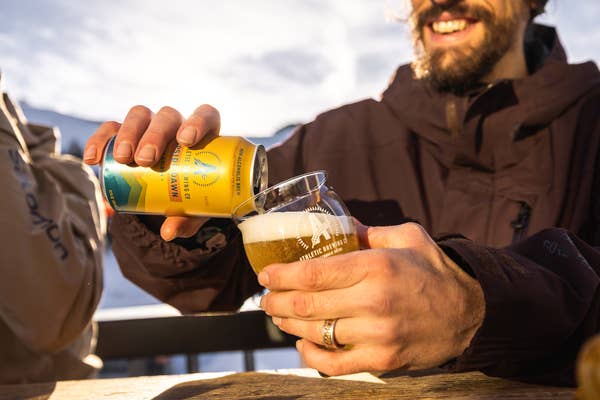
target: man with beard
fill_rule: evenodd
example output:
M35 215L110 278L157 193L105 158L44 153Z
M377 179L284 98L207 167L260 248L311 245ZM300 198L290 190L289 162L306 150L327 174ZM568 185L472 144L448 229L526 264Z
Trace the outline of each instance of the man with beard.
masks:
M269 171L271 183L311 170L326 169L331 183L363 225L359 229L364 250L328 258L267 267L256 279L242 252L240 235L230 222L199 218L118 216L113 221L114 249L125 275L152 294L185 312L235 309L246 298L266 287L271 291L261 299L261 306L281 329L301 338L296 345L307 365L330 375L442 366L452 371L481 370L488 374L554 384L572 384L576 354L584 341L598 331L600 254L593 246L600 246L600 125L597 111L600 98L600 75L594 63L569 65L554 29L531 22L544 8L545 0L412 0L416 56L413 64L400 67L380 100L366 100L329 111L297 129L287 141L269 150ZM205 135L219 134L219 113L210 106L201 106L187 119L168 106L155 114L141 106L132 108L122 124L107 121L86 145L85 158L89 164L98 163L107 140L117 134L115 156L119 162L153 166L169 141L175 138L183 145L194 145ZM207 253L195 239L206 229L219 230L228 239L226 248Z

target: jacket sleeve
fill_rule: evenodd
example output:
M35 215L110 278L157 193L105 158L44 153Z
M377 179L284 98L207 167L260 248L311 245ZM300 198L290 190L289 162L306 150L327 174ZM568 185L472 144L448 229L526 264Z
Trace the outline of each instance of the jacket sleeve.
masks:
M92 171L79 160L69 156L62 156L56 153L55 132L51 129L26 124L16 116L2 112L3 123L0 130L0 185L3 189L0 211L0 236L3 244L0 253L0 317L17 337L34 352L55 352L69 345L89 324L100 297L102 286L101 268L105 227L104 211L99 205L101 200L97 180ZM27 131L23 136L5 127L11 125Z
M505 249L495 249L479 246L465 239L449 239L440 242L440 246L479 281L485 295L486 311L483 323L465 352L448 366L455 371L478 370L494 376L511 377L530 382L574 386L574 369L576 356L584 341L599 331L600 325L600 249L591 246L568 231L561 229L548 229Z
M230 220L212 219L204 225L194 237L166 242L158 234L162 217L143 217L117 213L112 220L110 230L113 240L112 248L125 277L158 299L175 307L183 313L192 313L204 311L232 311L238 309L246 299L262 289L245 256L240 232Z
M159 235L160 224L164 221L162 217L135 216L117 213L112 220L110 228L113 252L125 277L158 299L175 307L185 314L204 311L230 311L238 309L246 299L262 290L245 256L240 232L230 220L211 219L192 239L177 239L170 242L163 241ZM302 170L301 149L306 128L300 126L289 139L268 151L270 182L278 181L294 175L298 170Z

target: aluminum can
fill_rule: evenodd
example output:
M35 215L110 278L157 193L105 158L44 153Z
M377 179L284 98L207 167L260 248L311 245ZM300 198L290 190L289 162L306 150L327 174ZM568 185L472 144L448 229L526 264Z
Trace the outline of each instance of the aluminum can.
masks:
M168 216L190 216L231 217L232 212L239 204L266 188L268 180L268 168L265 148L241 137L227 136L219 136L190 148L178 145L175 141L170 143L158 163L152 167L143 167L118 163L113 157L114 137L109 141L104 154L100 179L103 193L109 204L118 213L156 214Z

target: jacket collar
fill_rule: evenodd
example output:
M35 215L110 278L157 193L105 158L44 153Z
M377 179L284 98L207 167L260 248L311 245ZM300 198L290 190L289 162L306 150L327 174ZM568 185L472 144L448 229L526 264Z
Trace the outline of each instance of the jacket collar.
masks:
M554 28L535 24L531 28L532 39L549 49L549 53L540 67L525 78L514 80L504 80L496 82L464 96L457 96L453 94L437 92L426 82L415 79L410 64L399 67L390 85L382 95L382 103L391 109L412 131L440 145L449 144L452 140L452 134L456 130L464 132L465 124L475 117L484 118L491 115L502 113L501 124L494 130L511 133L519 126L542 126L549 123L568 107L600 83L600 74L594 62L579 64L568 64L563 47ZM459 125L456 129L449 122L453 119L449 112L454 113Z

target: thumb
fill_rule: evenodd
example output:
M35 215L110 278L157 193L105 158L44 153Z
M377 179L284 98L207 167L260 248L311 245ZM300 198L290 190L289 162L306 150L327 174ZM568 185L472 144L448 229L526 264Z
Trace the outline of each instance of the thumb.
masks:
M174 216L166 218L160 230L161 236L165 241L170 241L178 237L182 237L184 238L193 236L206 222L210 218L200 217L184 217Z
M412 248L421 246L427 242L433 242L423 227L415 223L406 223L402 225L369 227L362 225L357 225L357 229L359 236L361 247L369 249L382 248Z

